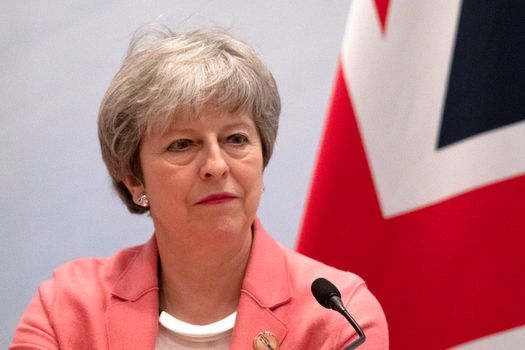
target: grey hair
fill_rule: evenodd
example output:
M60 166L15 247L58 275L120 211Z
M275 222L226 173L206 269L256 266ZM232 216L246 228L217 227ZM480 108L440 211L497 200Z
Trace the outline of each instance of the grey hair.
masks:
M246 44L234 38L223 29L197 30L179 34L174 33L167 26L158 25L141 28L133 35L128 52L120 69L112 80L100 106L98 124L98 133L103 158L118 194L132 213L143 213L149 210L135 204L131 194L123 183L124 178L131 176L143 182L143 178L139 155L141 141L144 135L154 130L162 130L171 126L175 116L195 117L205 110L233 113L248 113L254 122L262 142L263 168L267 165L271 157L277 133L280 110L280 99L275 81L271 73L255 52Z

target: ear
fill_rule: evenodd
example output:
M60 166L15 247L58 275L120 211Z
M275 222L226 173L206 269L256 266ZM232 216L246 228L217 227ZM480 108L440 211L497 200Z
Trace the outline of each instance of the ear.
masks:
M123 182L133 198L135 199L145 192L145 188L141 181L135 176L133 175L129 175L124 178Z

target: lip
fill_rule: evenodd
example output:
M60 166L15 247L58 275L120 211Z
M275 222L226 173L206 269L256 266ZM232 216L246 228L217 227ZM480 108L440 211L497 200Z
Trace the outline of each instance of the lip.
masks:
M203 198L199 200L194 204L199 205L206 205L219 204L230 201L239 197L231 193L225 192L223 193L219 193L210 195Z

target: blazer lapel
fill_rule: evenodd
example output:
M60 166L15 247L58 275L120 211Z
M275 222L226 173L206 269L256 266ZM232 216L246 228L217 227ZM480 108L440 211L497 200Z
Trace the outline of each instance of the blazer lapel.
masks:
M124 349L154 349L158 328L158 288L157 267L158 255L154 236L148 243L138 249L135 255L130 258L128 265L115 267L124 271L119 277L112 290L106 313L106 326L108 334L109 349L115 350Z
M230 349L235 350L245 350L254 348L254 342L257 336L264 332L270 332L275 338L280 345L285 338L289 328L277 317L271 309L262 306L250 295L243 291L240 301Z
M262 332L270 332L280 346L285 338L289 328L277 315L274 310L287 304L291 299L286 259L281 247L267 234L258 221L254 225L254 236L251 253L242 287L237 316L232 338L231 349L236 350L254 349L254 339Z

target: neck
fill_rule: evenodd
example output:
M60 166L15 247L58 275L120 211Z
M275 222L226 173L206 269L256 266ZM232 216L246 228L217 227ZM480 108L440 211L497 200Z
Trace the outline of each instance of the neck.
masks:
M246 267L250 253L252 238L251 229L247 228L244 232L221 234L210 239L209 232L205 236L192 233L182 237L190 237L189 241L177 239L175 244L165 240L166 236L157 234L161 268L159 282L160 286L159 299L159 304L162 310L183 321L194 324L209 324L221 319L233 313L237 308Z

